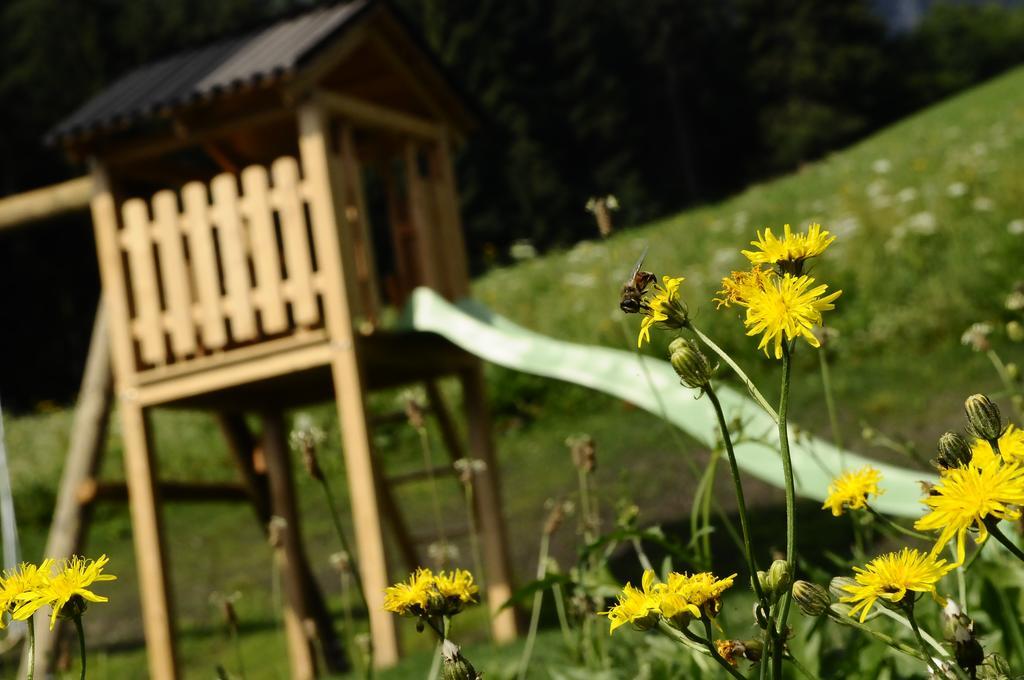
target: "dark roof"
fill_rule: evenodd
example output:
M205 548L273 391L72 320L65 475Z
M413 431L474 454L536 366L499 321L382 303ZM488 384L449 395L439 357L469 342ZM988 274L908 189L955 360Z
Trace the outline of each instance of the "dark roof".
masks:
M46 142L52 143L84 133L130 124L165 109L181 107L197 101L225 94L239 88L274 81L298 69L329 40L338 36L358 19L375 0L353 0L319 8L280 20L263 28L180 53L135 69L114 82L53 128L46 136Z

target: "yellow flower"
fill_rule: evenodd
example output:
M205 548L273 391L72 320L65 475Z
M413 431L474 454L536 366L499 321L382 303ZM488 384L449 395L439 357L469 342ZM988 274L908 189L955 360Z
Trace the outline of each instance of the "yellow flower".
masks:
M915 549L904 548L900 551L882 555L870 561L865 568L854 567L856 584L841 586L852 595L840 598L840 602L855 604L848 613L852 618L860 610L860 622L864 621L878 598L883 598L893 603L900 603L908 592L932 593L934 598L937 582L954 567L930 554L922 553Z
M826 295L827 285L823 284L813 287L814 279L805 275L797 277L786 274L760 290L751 289L744 324L748 328L747 335L752 336L764 333L758 348L768 354L768 347L774 340L774 354L776 359L782 358L782 343L784 339L790 341L799 337L804 339L813 347L820 347L820 342L810 330L822 322L822 312L834 309L833 301L840 296L842 290Z
M718 614L720 594L733 585L735 574L719 580L710 572L703 572L690 575L674 572L669 574L666 584L658 588L665 604L662 613L670 618L677 613L688 611L698 617L701 615L701 610L711 618ZM671 606L673 613L666 612Z
M866 508L868 494L877 496L884 492L877 487L881 479L881 472L869 465L855 471L845 472L831 482L828 488L828 495L822 507L830 509L833 515L837 517L842 515L845 508L857 510Z
M637 589L628 583L617 597L617 604L607 611L598 614L607 616L610 622L610 634L614 632L617 628L628 623L636 625L639 629L647 629L655 624L660 613L660 598L653 588L655 573L651 570L645 570L642 579L642 590Z
M759 249L758 251L741 251L753 264L779 265L785 271L798 274L804 260L821 254L836 238L827 231L822 231L821 226L815 223L810 225L806 234L793 234L789 224L785 225L783 238L779 239L773 234L770 228L766 228L763 233L759 232L757 241L751 241L751 245Z
M1004 461L1017 463L1024 462L1024 431L1010 424L998 441L1001 456ZM976 439L972 443L972 462L979 467L983 467L992 461L995 455L990 444L986 440Z
M24 606L18 609L20 603L46 585L49 579L53 563L53 559L48 559L38 565L23 563L15 570L5 571L0 579L0 629L4 628L6 624L3 618L3 613L11 611L12 615L17 608L20 614L16 619L25 620L46 602L33 597L34 606Z
M101 603L107 602L108 598L95 594L89 588L95 583L116 580L116 576L102 573L103 568L109 560L106 555L102 555L95 560L74 556L64 561L62 568L43 585L36 588L35 592L22 597L23 604L15 610L14 617L20 619L27 618L32 612L26 613L30 608L33 612L45 603L52 607L50 627L51 631L64 606L78 597L77 604L83 607L74 613L63 612L65 616L78 616L84 608L84 601Z
M408 582L401 582L389 587L385 591L384 609L399 615L410 615L417 616L426 612L430 598L434 590L434 576L430 569L418 568L409 578Z
M442 597L458 599L461 603L470 603L475 601L473 596L479 591L471 573L465 570L456 569L450 572L440 571L434 579L434 585Z
M970 463L965 467L945 469L940 474L940 481L922 502L931 508L930 512L916 521L914 527L920 530L936 530L940 533L931 554L936 554L943 549L948 542L955 537L957 542L957 565L963 564L965 556L965 539L968 529L975 526L979 532L974 542L981 544L987 539L989 533L984 521L989 517L1014 521L1021 517L1021 511L1013 506L1024 504L1024 470L1016 464L994 461L982 468Z
M712 300L717 303L717 308L726 307L736 304L746 306L749 299L755 292L764 291L775 276L772 270L762 270L760 264L756 264L748 271L733 271L729 277L723 278L721 284L723 288L716 293L720 296Z
M644 341L650 341L650 328L656 324L669 328L681 328L687 323L687 309L679 297L678 288L685 278L664 276L662 284L655 284L652 296L646 299L642 310L644 315L638 337L638 347L642 347Z

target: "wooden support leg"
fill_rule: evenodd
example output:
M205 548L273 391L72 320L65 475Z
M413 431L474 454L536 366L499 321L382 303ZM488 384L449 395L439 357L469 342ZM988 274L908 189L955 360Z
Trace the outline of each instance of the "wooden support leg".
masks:
M285 620L291 669L291 677L295 680L312 680L316 675L316 660L315 651L306 632L305 621L310 618L305 602L302 567L305 562L301 541L299 518L295 501L291 466L283 417L279 412L266 412L261 415L264 436L263 443L270 488L271 510L274 516L270 523L281 522L271 528L271 540L275 550L275 558L280 568L286 597L285 608Z
M361 384L358 378L358 366L350 351L341 350L331 363L342 435L347 480L351 501L361 578L367 602L375 665L382 668L394 665L398 659L398 645L394 615L384 610L384 592L389 582L377 489L373 467L371 442Z
M100 465L109 417L112 397L112 379L108 329L101 297L98 305L91 338L88 356L76 406L65 464L44 555L60 559L80 551L88 523L89 509L82 507L78 500L78 490L95 477ZM48 626L38 626L36 632L36 651L37 667L42 666L42 676L52 671L59 628L51 631ZM23 655L19 678L26 678L28 669L28 650L26 645Z
M474 456L486 463L486 469L477 476L476 499L484 557L487 573L486 583L488 604L492 617L492 634L495 641L501 643L513 640L518 635L514 609L510 608L499 609L512 595L505 528L500 493L500 475L492 439L490 416L481 365L462 372L460 377L469 432L470 448Z
M373 471L381 514L390 527L394 539L402 558L403 563L410 572L421 566L416 543L400 510L387 480L383 479L378 466L373 464Z
M120 404L126 480L128 485L130 509L141 597L143 621L151 680L174 680L177 676L175 645L167 576L165 570L165 553L158 498L156 491L156 474L149 445L148 426L143 408L132 400L122 398Z

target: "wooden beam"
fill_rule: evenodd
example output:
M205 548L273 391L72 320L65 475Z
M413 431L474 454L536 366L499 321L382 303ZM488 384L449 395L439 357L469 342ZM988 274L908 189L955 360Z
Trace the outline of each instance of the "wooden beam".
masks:
M162 502L250 502L247 489L243 485L235 483L223 483L171 481L161 481L156 486ZM78 487L76 494L77 500L81 506L101 501L126 502L129 498L128 486L123 482L98 482L94 480L88 480Z
M241 118L237 116L229 120L188 128L185 137L173 135L153 140L137 140L109 148L98 149L97 153L110 165L121 165L152 158L166 153L201 144L250 128L282 121L292 116L293 112L282 106L251 112Z
M56 184L5 197L0 198L0 231L26 225L30 223L73 212L88 210L93 191L93 179L88 175Z
M441 139L442 129L440 125L430 120L355 97L324 90L318 90L317 95L329 111L348 119L358 126L374 127L429 140Z

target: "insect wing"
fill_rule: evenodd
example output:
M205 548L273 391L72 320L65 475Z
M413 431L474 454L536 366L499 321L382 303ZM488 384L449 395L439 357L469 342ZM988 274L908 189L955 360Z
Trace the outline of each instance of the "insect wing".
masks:
M642 267L650 246L645 246L636 263L627 281L627 285L635 285L637 275Z

